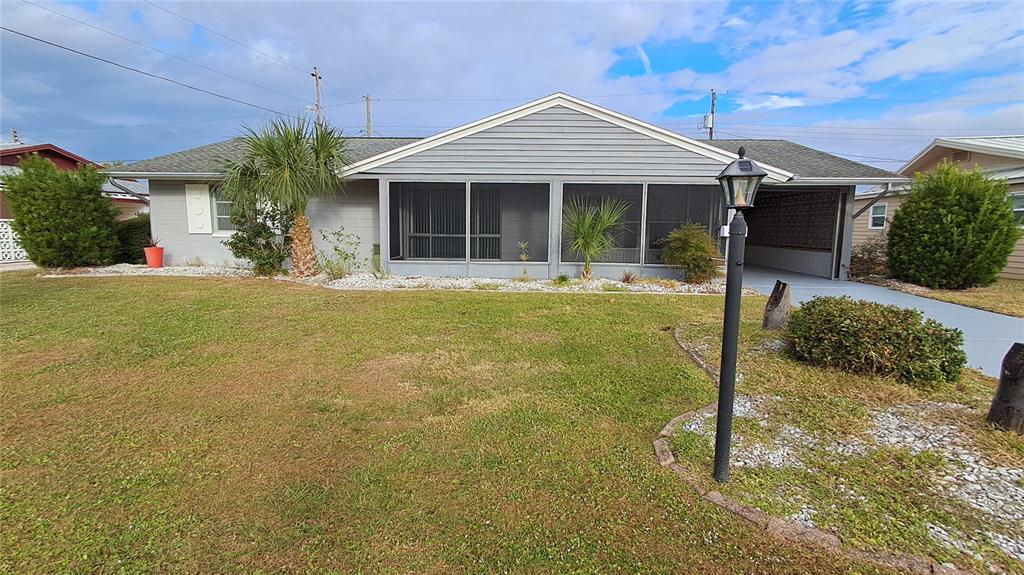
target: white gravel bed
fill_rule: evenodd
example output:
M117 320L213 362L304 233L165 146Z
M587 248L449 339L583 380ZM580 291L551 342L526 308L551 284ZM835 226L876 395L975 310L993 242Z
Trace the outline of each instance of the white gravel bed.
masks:
M922 401L871 411L872 425L861 436L826 445L817 436L790 425L782 426L780 433L769 443L747 441L741 436L734 436L732 463L738 467L806 468L805 457L812 452L824 450L837 456L860 456L880 447L902 448L916 454L928 452L941 456L948 465L945 476L936 478L935 488L945 496L963 501L991 519L991 530L969 536L942 525L929 525L929 534L950 548L980 559L975 541L986 539L1016 560L1024 561L1024 468L1003 466L985 457L973 448L970 437L955 425L930 421L929 416L942 411L971 409L961 404ZM776 397L736 396L734 416L752 419L763 427L767 426L769 402L782 400ZM680 428L713 439L715 428L715 413L704 413ZM807 525L813 524L814 510L802 504L801 511L792 518ZM864 499L841 483L839 491L853 499Z
M167 266L159 268L150 268L144 265L130 264L117 264L109 266L76 268L69 270L55 270L42 276L46 277L100 276L169 276L192 277L252 277L253 273L249 269L218 266Z
M559 285L550 280L530 280L446 277L416 276L394 276L378 278L369 273L353 273L343 278L325 282L324 286L332 289L347 290L374 290L387 291L409 289L448 290L470 290L516 292L550 292L603 293L628 292L651 293L712 294L724 294L724 281L720 280L699 284L688 284L683 282L651 283L641 281L630 284L614 280L601 278L585 282L575 280Z

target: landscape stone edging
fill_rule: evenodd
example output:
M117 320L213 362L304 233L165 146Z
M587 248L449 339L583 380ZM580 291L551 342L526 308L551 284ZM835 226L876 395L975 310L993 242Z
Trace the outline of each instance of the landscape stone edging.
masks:
M939 563L929 558L911 554L882 551L871 551L844 546L841 539L834 534L807 526L790 519L773 517L758 508L740 503L715 490L705 489L675 458L669 445L669 439L679 427L701 415L712 414L717 411L717 401L700 408L676 416L663 427L652 444L658 463L672 471L706 501L752 524L770 535L792 542L810 545L837 554L918 575L967 575L965 571ZM673 338L677 344L717 385L718 379L717 373L694 348L681 339L679 326L673 330Z

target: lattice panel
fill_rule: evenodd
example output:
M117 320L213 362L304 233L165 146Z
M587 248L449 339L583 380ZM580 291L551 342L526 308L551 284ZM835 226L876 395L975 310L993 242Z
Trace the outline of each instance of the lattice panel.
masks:
M818 189L802 191L762 189L756 196L754 208L744 213L748 226L748 244L814 250L831 250L834 241L839 195L838 189Z
M23 261L28 260L28 255L22 248L18 238L11 226L11 220L7 219L0 219L0 262Z

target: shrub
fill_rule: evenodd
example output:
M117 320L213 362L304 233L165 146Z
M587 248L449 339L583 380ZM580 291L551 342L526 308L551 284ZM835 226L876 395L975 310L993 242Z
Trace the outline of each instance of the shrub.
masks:
M887 253L890 271L897 278L931 288L961 289L992 284L1005 265L1021 233L1016 225L1006 183L986 178L979 170L965 171L953 164L944 162L933 172L917 175L911 191L894 216L890 227Z
M663 248L663 259L667 265L684 271L686 283L702 283L718 277L720 273L717 265L714 260L719 254L715 241L709 234L705 226L698 224L689 223L675 228L666 236L656 243Z
M887 246L887 238L882 234L868 241L853 247L850 261L849 272L852 277L861 277L873 275L880 276L888 276L888 266L886 254Z
M635 272L629 271L624 271L620 279L621 282L627 284L632 284L637 283L639 279Z
M150 214L144 213L132 218L117 222L116 229L119 245L115 259L117 263L129 263L134 264L145 263L145 257L144 248L150 245L151 233Z
M236 258L251 262L255 274L262 275L273 275L282 271L283 262L289 257L291 246L291 230L294 220L294 212L271 207L261 207L248 214L238 211L232 213L231 220L236 229L230 238L222 242Z
M118 249L118 237L114 217L119 213L108 198L102 195L102 187L106 177L102 172L90 166L83 166L74 171L60 171L50 161L37 155L31 155L20 162L22 173L4 176L6 196L9 200L13 218L12 227L18 235L22 246L34 264L45 267L69 267L107 264L113 261Z
M333 255L321 254L320 259L320 268L331 279L341 279L350 273L358 264L358 251L360 243L357 235L345 232L343 227L329 232L320 230L321 239L329 245Z
M623 201L606 197L596 204L580 197L568 200L563 207L563 227L568 249L583 260L583 268L580 275L580 280L589 281L592 277L592 260L599 260L616 246L616 234L627 228L621 220L629 211L630 205Z
M930 319L923 319L920 311L864 301L857 301L844 297L816 297L792 313L786 329L786 337L796 357L814 364L837 368L850 372L890 376L916 387L931 387L938 383L957 380L966 362L966 355L962 349L963 335L960 330L946 327Z

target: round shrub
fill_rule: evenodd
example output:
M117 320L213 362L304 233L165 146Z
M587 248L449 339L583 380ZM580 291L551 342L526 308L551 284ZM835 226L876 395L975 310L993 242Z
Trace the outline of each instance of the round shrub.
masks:
M21 245L33 263L43 267L69 267L108 264L114 260L118 247L115 218L119 212L101 192L106 175L90 166L83 166L74 171L61 171L49 160L33 154L20 162L21 173L4 176L4 182L13 218L12 227L19 237Z
M718 277L720 273L717 265L714 260L719 254L715 241L709 234L707 228L700 224L689 223L675 228L666 236L657 242L663 249L663 260L669 266L680 269L685 272L685 281L689 283L702 283Z
M281 273L285 261L290 255L292 239L290 234L295 218L293 211L266 206L255 209L252 214L237 210L232 212L231 219L236 229L228 239L222 242L236 258L248 261L257 275L273 275Z
M816 297L792 313L786 329L786 337L796 357L813 364L836 368L849 372L890 376L916 387L926 388L958 379L967 359L962 347L963 335L960 330L946 327L932 319L926 319L916 310L851 299L844 297Z
M885 236L879 236L852 248L849 269L849 273L851 277L884 276L888 275L888 266L886 257L887 245L887 240Z
M918 174L910 192L893 218L890 228L887 252L890 271L897 278L931 288L959 289L992 284L1005 266L1021 233L1015 222L1006 181L988 179L979 170L965 171L953 164L944 162L933 172Z
M144 213L135 217L117 222L117 233L119 244L115 260L119 263L127 263L136 264L145 263L145 257L144 248L150 245L151 231L149 213Z

